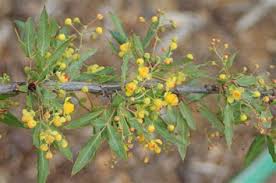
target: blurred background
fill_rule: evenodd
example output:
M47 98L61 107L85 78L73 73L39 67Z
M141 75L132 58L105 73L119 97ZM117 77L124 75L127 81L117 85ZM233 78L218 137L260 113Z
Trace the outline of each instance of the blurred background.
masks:
M38 0L0 0L0 74L5 72L12 76L13 81L24 81L23 67L26 60L19 46L14 29L14 20L19 19L24 20L31 15L37 19L45 3L50 15L56 17L62 25L64 18L78 16L84 22L88 22L96 17L97 13L105 15L110 11L116 13L123 21L127 30L142 32L146 29L137 22L137 17L142 15L149 19L159 9L165 11L167 17L176 21L177 27L174 31L166 33L163 38L168 41L173 35L177 35L179 42L179 48L175 57L193 52L197 63L202 63L210 58L208 47L212 38L218 38L225 42L229 43L230 47L238 51L238 59L236 63L236 69L241 71L243 66L248 66L249 70L255 71L255 64L260 64L260 71L269 71L269 66L276 63L276 0L147 0L136 1L132 0L50 0L46 1ZM178 183L219 183L226 182L243 168L243 159L256 131L245 126L241 126L236 129L232 150L228 150L222 137L208 139L209 125L199 117L195 115L198 122L198 130L192 133L192 141L189 147L185 161L181 161L177 152L173 150L158 156L151 157L149 164L143 164L143 154L136 148L134 157L127 161L118 161L113 158L107 147L103 146L89 166L74 177L69 176L73 164L57 154L51 162L51 172L48 182L55 183L80 183L84 182L107 183L165 183L169 182ZM2 137L0 141L0 183L31 183L36 181L36 156L32 145L30 133L26 130L8 128L1 124L0 131ZM91 46L100 48L97 54L92 58L91 63L97 63L103 65L119 66L120 62L116 62L117 57L112 55L105 38L92 42L86 42ZM90 135L90 129L85 129L67 133L68 138L75 154ZM110 27L110 21L106 17L102 23L106 30ZM266 182L276 182L276 174Z

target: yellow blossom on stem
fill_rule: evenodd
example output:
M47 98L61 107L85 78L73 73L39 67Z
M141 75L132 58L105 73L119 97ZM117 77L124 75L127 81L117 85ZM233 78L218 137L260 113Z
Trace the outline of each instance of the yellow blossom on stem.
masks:
M225 81L227 77L226 74L220 74L219 76L219 80L224 81Z
M176 42L171 42L170 44L170 48L172 51L176 49L177 49L178 46Z
M69 77L63 72L58 72L60 71L56 72L56 75L58 79L61 83L64 83L69 81Z
M65 25L70 26L72 25L72 19L70 18L66 18L64 22Z
M239 101L241 99L242 95L243 91L244 93L244 88L240 88L242 87L235 89L231 90L231 96L232 96L234 100Z
M82 92L87 93L88 93L89 90L87 86L83 86L81 90Z
M188 59L193 60L194 58L193 54L192 53L188 53L186 56Z
M157 16L153 16L151 20L152 20L152 24L153 23L159 22L158 21L159 18Z
M139 76L144 79L145 77L146 79L149 75L149 67L141 66L143 67L139 67L138 70Z
M165 58L164 63L167 65L171 64L173 62L173 58Z
M48 161L49 160L53 158L53 155L51 151L47 151L46 155L45 153L45 157Z
M81 22L79 17L75 17L73 20L74 23L78 24L82 23Z
M153 133L155 131L155 127L152 123L151 125L149 125L147 129L149 133Z
M137 84L135 82L131 82L125 85L127 86L125 88L126 92L126 96L130 96L134 94L134 93L137 88Z
M71 98L72 97L67 97L65 100L65 102L63 106L63 110L65 115L67 115L71 114L74 110L74 104L73 104L69 101Z
M103 33L103 28L101 27L96 27L95 32L100 35Z
M144 23L145 23L145 18L142 16L141 16L137 19L139 19L139 22Z
M57 37L58 40L60 41L64 41L66 38L65 34L59 34Z
M167 128L169 132L173 132L175 128L176 127L172 124L169 124L167 127Z
M97 19L99 20L101 20L105 17L101 14L97 14Z
M166 81L166 90L169 90L175 87L176 86L176 82L177 78L175 77L169 77Z
M136 61L137 64L140 65L144 64L144 59L142 58L138 58Z
M261 94L259 91L254 91L253 93L253 97L258 98L262 95Z
M264 96L263 98L263 102L268 103L270 100L268 96Z
M240 117L240 121L244 122L244 120L245 122L248 118L246 114L241 114Z
M179 100L178 99L177 95L170 92L166 92L164 97L165 101L168 105L174 106L178 105Z

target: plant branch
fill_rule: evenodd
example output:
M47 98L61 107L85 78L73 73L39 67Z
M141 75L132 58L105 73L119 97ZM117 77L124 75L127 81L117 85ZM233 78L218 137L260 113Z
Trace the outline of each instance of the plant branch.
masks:
M49 81L44 84L45 87L58 87L61 89L68 91L81 91L81 89L85 86L87 86L90 93L112 93L121 90L121 86L118 84L98 84L86 82L74 82L60 83L52 81ZM178 94L187 93L197 93L208 94L219 93L219 87L215 85L206 85L199 87L190 86L186 85L178 85L173 91L173 92ZM26 84L26 82L13 82L15 83L5 84L0 84L0 94L7 94L19 92L19 87ZM268 94L274 96L276 95L276 91L275 89L267 91L261 93L264 94ZM149 88L150 88L156 83L154 82L149 82L144 84L144 87Z

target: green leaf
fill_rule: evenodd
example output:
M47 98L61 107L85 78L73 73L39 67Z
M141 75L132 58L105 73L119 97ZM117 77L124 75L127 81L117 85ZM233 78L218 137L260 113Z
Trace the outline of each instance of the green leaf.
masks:
M127 121L124 117L121 117L119 123L119 124L123 131L121 132L123 132L123 136L126 137L130 135L131 134L129 130L129 127Z
M230 58L229 59L228 61L227 59L226 66L226 67L231 68L236 58L237 54L238 53L233 53L235 54L232 54Z
M117 43L121 45L122 44L126 42L127 40L127 38L122 35L118 32L114 31L110 31L110 33L113 38L114 39L118 42ZM116 50L115 46L113 49L114 50ZM115 52L116 54L118 53L116 52Z
M245 157L245 161L244 159L245 166L247 166L260 154L263 150L263 149L265 142L265 136L259 135L257 135L254 140L251 144L248 151L247 152L246 156Z
M182 101L179 105L179 107L182 117L186 120L189 127L194 130L196 129L196 127L194 119L192 115L192 112L188 106L188 105L183 102Z
M26 49L27 57L31 58L33 54L33 50L35 42L36 35L35 34L33 19L32 18L28 18L28 19L25 26L26 34L24 35L26 35L24 40L23 40L26 46Z
M62 147L62 145L61 141L59 142L54 142L54 144L57 150L65 157L70 161L73 161L73 155L71 150L69 146L65 147L67 148Z
M144 55L144 51L142 42L139 36L138 36L134 34L132 37L132 43L134 51L138 57L142 57Z
M158 22L152 23L151 24L144 39L143 40L143 48L146 49L149 45L151 41L155 36L158 29L159 24L159 20Z
M86 166L95 155L97 150L99 147L102 141L102 139L101 132L98 133L90 138L83 148L79 151L79 153L72 170L72 175L74 175L79 172L82 168Z
M67 129L74 129L83 127L88 125L91 124L91 121L99 116L103 113L103 110L99 110L86 114L78 119L74 120L64 127Z
M48 15L45 7L44 7L39 20L38 31L38 38L37 42L38 50L41 56L44 56L50 44L50 34L48 20Z
M199 109L199 111L203 117L207 119L209 121L213 128L214 128L220 131L221 132L225 131L224 130L224 127L222 123L217 117L216 115L209 110L206 106L202 105Z
M125 101L125 98L123 96L116 93L112 98L112 105L113 107L117 107Z
M241 86L250 86L256 84L256 78L253 76L252 75L248 76L245 75L241 77L236 80L237 84Z
M127 159L127 155L125 150L123 140L121 136L119 134L115 129L115 128L110 125L109 123L107 127L108 137L108 142L110 146L110 147L119 157L123 159Z
M38 173L37 171L37 180L38 178L37 182L40 183L46 183L48 175L49 175L49 163L47 159L45 157L45 152L38 150L38 154L37 169Z
M111 18L111 20L113 23L115 27L115 31L119 33L121 35L119 36L123 38L121 39L127 40L127 37L125 32L124 31L122 24L120 20L117 16L110 12L109 14Z
M79 60L74 62L68 67L67 73L70 77L72 81L73 80L77 77L79 76L81 67L83 66L84 62L90 58L90 57L96 53L96 49L91 49L86 52L82 54L81 55L80 59Z
M123 62L121 66L121 80L122 86L124 86L126 82L127 75L128 69L129 65L128 67L129 60L129 56L127 55L123 57Z
M15 92L14 94L0 94L0 100L4 100L10 97L16 96Z
M179 134L177 137L182 143L177 143L177 145L178 151L182 160L184 160L186 155L187 148L189 144L189 130L188 125L187 125L185 120L179 115L181 114L177 114L177 127Z
M42 126L41 121L40 124L39 122L37 126L36 124L36 126L32 131L32 140L33 144L36 148L40 148L40 133Z
M266 141L269 152L272 158L273 162L276 162L276 157L275 146L271 137L270 136L266 136Z
M230 105L226 105L225 109L224 107L223 118L223 122L225 126L224 131L225 136L228 147L230 148L231 144L232 144L233 132L234 115L233 110Z
M23 121L22 123L19 119L9 112L8 112L4 114L3 118L0 118L0 121L6 124L7 125L15 127L24 128Z

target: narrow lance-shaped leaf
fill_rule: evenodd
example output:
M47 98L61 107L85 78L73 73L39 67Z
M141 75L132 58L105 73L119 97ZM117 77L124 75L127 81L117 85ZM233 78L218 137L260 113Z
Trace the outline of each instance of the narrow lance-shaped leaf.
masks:
M211 124L213 128L215 128L221 132L225 131L224 130L224 127L222 123L217 117L215 114L210 111L209 110L206 106L201 106L199 110L202 116L208 120Z
M19 119L9 112L6 112L3 116L3 118L0 118L0 121L6 124L7 125L11 126L16 127L24 128L23 124Z
M232 145L233 131L233 125L234 119L233 115L233 110L230 105L226 105L226 108L225 106L223 114L224 120L223 120L225 127L224 132L227 144L230 149L231 143Z
M38 28L38 41L37 39L38 50L41 56L44 56L50 44L50 34L48 20L48 15L45 7L44 7L40 17Z
M256 84L256 77L252 76L254 75L249 75L247 76L243 76L239 78L236 80L237 84L239 84L241 86L246 86L244 87Z
M260 154L263 150L263 149L265 142L265 136L259 135L257 136L256 136L254 140L251 144L248 151L247 150L247 154L246 154L244 162L245 162L245 166L247 166Z
M109 123L107 127L108 137L108 142L110 146L110 147L119 157L123 159L127 159L127 155L125 150L123 140L121 136L120 136L118 131L116 131L114 127L112 127Z
M127 55L125 56L124 56L122 65L121 66L121 78L122 86L124 86L126 82L126 79L128 70L129 56Z
M111 20L113 23L115 27L115 30L119 33L122 38L122 39L127 40L127 37L125 32L124 31L122 24L120 20L117 16L110 12L109 14L111 18Z
M27 57L31 58L33 54L33 49L35 42L36 35L35 34L33 19L32 18L28 18L27 23L26 21L25 31L26 31L25 35L26 35L24 40L23 40L26 46L26 49Z
M91 124L91 120L95 119L96 118L104 112L102 110L98 110L87 114L83 116L78 119L74 120L64 127L67 129L74 129L83 127L87 125Z
M183 143L177 143L177 145L178 151L182 160L184 160L186 155L187 148L189 144L189 130L188 125L187 125L185 120L181 117L179 113L177 113L177 128L179 132L178 139Z
M276 162L276 158L275 145L273 142L272 138L270 136L266 136L266 141L269 152L272 158L273 162Z
M158 22L151 23L151 24L143 41L143 46L145 50L149 45L151 41L155 36L156 33L158 29L159 24L159 20Z
M179 108L182 116L187 122L188 126L192 129L196 129L196 127L194 119L192 115L192 112L188 106L188 105L183 102L182 101L179 105Z
M79 172L82 168L86 166L95 155L98 148L101 143L102 139L101 132L98 133L90 138L83 148L81 149L76 160L72 170L72 175L74 175Z
M37 150L37 182L40 183L46 183L48 175L49 175L49 162L45 157L46 152L39 150ZM43 143L40 140L39 139L39 144Z

